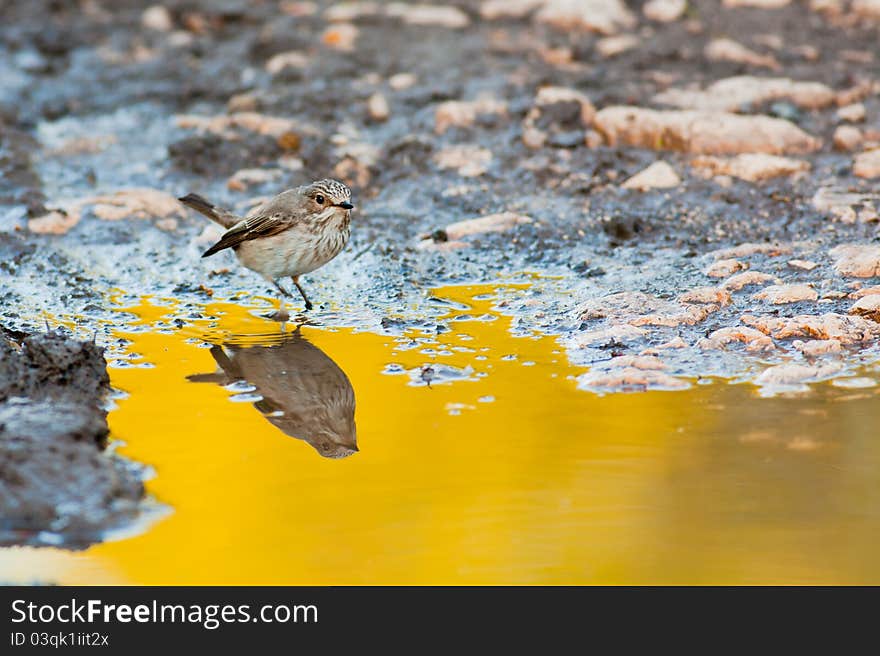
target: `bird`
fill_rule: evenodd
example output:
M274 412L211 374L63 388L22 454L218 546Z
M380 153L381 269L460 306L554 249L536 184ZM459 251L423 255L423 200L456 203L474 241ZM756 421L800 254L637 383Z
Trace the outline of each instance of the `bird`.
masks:
M186 378L192 382L225 385L239 381L246 381L255 387L261 399L253 404L266 419L287 435L306 441L323 457L336 459L348 457L358 451L355 418L355 393L349 378L335 361L301 334L298 327L296 331L273 336L270 343L255 346L249 338L242 343L233 336L211 346L211 353L219 368L215 373L190 375Z
M345 247L349 241L351 212L354 208L351 191L344 183L333 179L323 179L295 188L286 190L250 211L244 218L215 205L198 194L190 193L178 199L183 204L199 212L227 229L218 242L204 252L201 257L208 257L228 248L233 249L240 263L259 274L273 285L281 294L279 314L284 314L284 298L292 296L278 281L289 276L303 299L306 311L311 310L313 305L300 283L300 276L310 273L334 259Z

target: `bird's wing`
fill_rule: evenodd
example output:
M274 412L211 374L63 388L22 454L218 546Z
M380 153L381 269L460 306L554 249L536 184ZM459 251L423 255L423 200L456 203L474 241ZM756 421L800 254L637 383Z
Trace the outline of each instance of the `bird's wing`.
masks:
M293 224L286 215L278 213L271 214L259 214L242 220L229 229L216 244L203 253L202 257L206 257L227 248L233 248L248 240L275 235L289 228Z

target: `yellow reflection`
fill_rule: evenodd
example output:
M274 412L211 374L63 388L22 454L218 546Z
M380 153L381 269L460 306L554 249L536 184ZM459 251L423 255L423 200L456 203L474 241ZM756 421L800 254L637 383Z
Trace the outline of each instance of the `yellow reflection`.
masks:
M398 337L306 326L292 333L234 303L213 303L205 311L217 320L197 320L182 330L131 332L133 364L153 364L110 369L114 386L129 392L109 418L122 454L156 468L147 489L175 511L138 537L97 545L80 554L28 549L27 565L11 578L33 578L41 557L53 566L44 574L61 583L202 584L586 583L880 582L880 565L873 546L879 537L880 449L872 428L880 418L873 390L845 403L818 394L807 400L760 400L746 386L698 385L685 392L597 396L577 390L573 377L583 371L570 366L551 337L511 337L510 320L492 311L492 286L444 288L437 295L463 305L452 331L435 335L412 330ZM173 308L148 302L132 309L147 327L162 319Z

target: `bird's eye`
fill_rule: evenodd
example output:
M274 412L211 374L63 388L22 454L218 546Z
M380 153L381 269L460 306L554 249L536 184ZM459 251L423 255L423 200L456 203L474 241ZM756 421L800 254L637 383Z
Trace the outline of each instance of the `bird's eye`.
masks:
M324 204L325 200L324 196L319 194L315 196L315 201L319 204Z

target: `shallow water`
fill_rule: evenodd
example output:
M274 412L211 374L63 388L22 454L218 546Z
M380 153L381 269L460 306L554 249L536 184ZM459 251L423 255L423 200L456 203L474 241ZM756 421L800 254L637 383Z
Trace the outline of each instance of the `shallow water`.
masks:
M575 377L586 369L571 366L553 337L514 337L492 286L441 288L435 295L450 302L453 330L439 334L408 331L398 337L304 325L298 332L258 316L258 310L229 302L208 304L206 317L174 329L159 323L173 306L148 300L129 310L142 318L121 336L132 342L111 369L112 384L127 393L110 415L111 430L123 454L156 469L148 491L174 510L138 535L100 544L78 554L51 549L11 549L0 551L0 579L85 584L642 583L880 583L880 440L877 433L880 405L877 389L815 385L807 395L761 399L751 385L706 380L686 391L598 395L578 390Z

